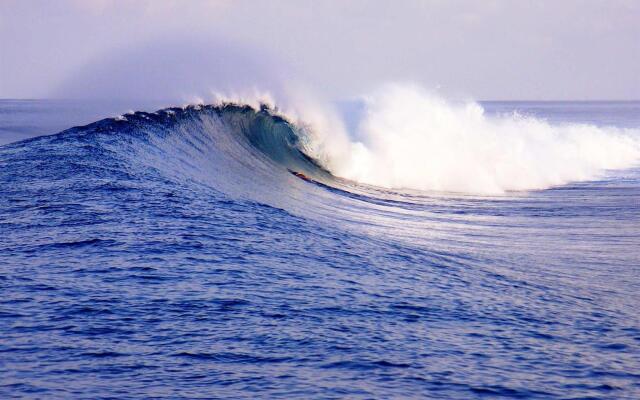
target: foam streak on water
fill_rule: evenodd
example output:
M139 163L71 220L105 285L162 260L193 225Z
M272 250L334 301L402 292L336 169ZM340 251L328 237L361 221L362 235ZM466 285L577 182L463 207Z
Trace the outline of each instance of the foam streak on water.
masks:
M640 171L633 164L638 103L499 103L452 105L420 97L408 112L385 100L387 95L371 99L358 134L341 143L348 147L362 143L364 162L376 165L342 175L362 174L361 182L334 177L325 168L354 166L343 151L312 158L303 151L327 151L327 139L316 143L304 134L315 134L267 111L237 106L202 106L132 114L0 147L0 397L69 398L488 398L638 398L640 394L640 298ZM424 156L431 175L419 181L405 173L405 160L389 165L396 150ZM475 131L489 149L465 149L457 145L468 138ZM387 143L379 130L399 124L399 142ZM454 149L464 155L462 166L448 165ZM500 162L521 162L517 171L501 171ZM462 188L471 173L483 185ZM417 112L430 122L429 129L413 118ZM451 127L439 137L434 133L439 123ZM407 140L423 140L420 146L399 145ZM536 192L509 190L553 186ZM458 193L416 190L424 188L454 190ZM437 181L444 187L419 186ZM304 180L289 171L304 173Z

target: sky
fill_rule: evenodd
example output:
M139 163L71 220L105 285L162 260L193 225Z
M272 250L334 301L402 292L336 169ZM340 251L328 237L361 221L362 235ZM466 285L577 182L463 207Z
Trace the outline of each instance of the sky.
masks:
M197 95L203 92L249 85L268 91L284 82L294 82L332 99L346 99L371 90L385 82L411 82L449 95L480 100L640 100L640 0L556 0L526 1L496 0L474 1L440 0L409 1L345 0L336 1L152 0L41 0L0 0L0 98L141 97L156 98Z

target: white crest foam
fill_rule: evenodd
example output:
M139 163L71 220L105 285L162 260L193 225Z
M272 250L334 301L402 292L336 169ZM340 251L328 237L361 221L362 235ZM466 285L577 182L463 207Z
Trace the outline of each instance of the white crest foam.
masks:
M314 156L321 160L330 159L325 166L335 175L359 182L383 187L483 194L499 194L509 191L543 189L576 181L590 180L598 177L607 170L631 167L640 161L640 142L637 130L598 127L586 124L569 124L555 125L539 119L517 115L499 116L488 116L478 103L454 104L414 86L400 85L388 85L365 99L365 112L355 136L359 141L335 141L331 144L342 143L339 147L316 146ZM345 134L334 132L339 138Z

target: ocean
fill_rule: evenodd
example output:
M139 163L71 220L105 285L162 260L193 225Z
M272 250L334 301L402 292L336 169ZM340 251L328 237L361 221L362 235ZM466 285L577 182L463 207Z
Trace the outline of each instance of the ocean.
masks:
M0 100L0 398L156 398L473 399L498 398L557 399L640 399L640 102L485 102L457 105L400 92L362 105L338 106L348 138L336 145L332 136L318 138L298 120L273 107L226 103L157 109L166 105L146 104L125 115L129 105L47 100Z

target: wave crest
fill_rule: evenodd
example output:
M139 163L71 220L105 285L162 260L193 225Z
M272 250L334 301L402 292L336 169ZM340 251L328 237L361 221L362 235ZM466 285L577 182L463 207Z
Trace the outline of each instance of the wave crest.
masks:
M585 124L553 125L543 120L518 115L488 116L480 105L473 102L457 105L412 86L393 85L388 86L365 99L365 110L356 132L350 136L360 139L349 141L346 148L334 149L321 148L333 161L326 166L336 176L382 187L482 194L499 194L510 191L543 189L576 181L591 180L600 177L606 170L632 167L640 160L640 146L637 130L598 127ZM315 155L319 160L328 157Z

